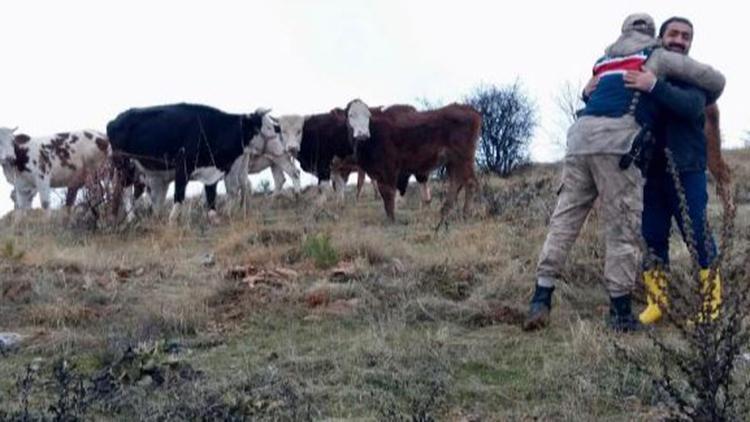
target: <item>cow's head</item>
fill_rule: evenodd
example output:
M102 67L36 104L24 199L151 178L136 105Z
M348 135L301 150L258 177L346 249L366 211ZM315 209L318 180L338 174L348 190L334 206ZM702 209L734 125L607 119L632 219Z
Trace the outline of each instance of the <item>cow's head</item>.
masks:
M265 109L259 108L253 113L246 115L243 121L243 132L244 137L243 142L243 146L247 149L256 137L261 137L263 142L264 142L278 136L280 131L278 123L270 114L270 109Z
M12 129L6 128L0 128L0 163L4 164L9 162L15 159L14 145L13 145L15 136L14 133L17 129L17 127Z
M348 137L354 148L358 143L366 141L370 138L370 123L371 111L365 102L359 99L355 99L348 104L346 108L346 113Z
M300 149L303 130L304 127L305 117L298 115L287 115L279 117L280 135L286 152L290 153L291 155L296 156Z

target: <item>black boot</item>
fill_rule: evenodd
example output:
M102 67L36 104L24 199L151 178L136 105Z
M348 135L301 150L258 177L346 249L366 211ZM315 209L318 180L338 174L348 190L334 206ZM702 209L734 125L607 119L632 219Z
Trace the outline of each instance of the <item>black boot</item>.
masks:
M534 294L531 300L529 314L523 325L523 331L533 331L544 327L548 324L551 306L552 295L554 291L555 287L541 287L537 283Z
M633 315L631 305L631 294L626 295L615 298L611 298L610 313L607 323L608 327L615 332L632 332L644 330L644 326L640 322L637 317Z

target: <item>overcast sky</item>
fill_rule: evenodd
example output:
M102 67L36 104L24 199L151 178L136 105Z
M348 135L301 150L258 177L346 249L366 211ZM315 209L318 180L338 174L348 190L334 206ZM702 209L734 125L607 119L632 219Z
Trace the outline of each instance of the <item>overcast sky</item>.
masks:
M727 87L719 103L726 146L739 146L750 121L746 98L750 88L745 29L748 9L742 2L672 1L497 1L348 0L178 1L135 0L121 1L25 1L3 2L1 6L2 71L0 75L0 126L17 127L33 136L87 128L104 130L106 123L126 108L184 101L204 103L232 112L249 112L260 106L273 108L274 114L322 112L341 105L358 96L370 104L412 103L419 97L446 102L458 100L480 83L504 85L519 80L538 108L540 123L532 143L532 159L547 161L560 158L558 116L553 100L567 80L576 85L588 79L593 62L618 35L623 18L631 12L649 12L658 23L675 14L689 17L696 27L692 56L721 70L727 76ZM8 183L0 180L0 214L11 207Z

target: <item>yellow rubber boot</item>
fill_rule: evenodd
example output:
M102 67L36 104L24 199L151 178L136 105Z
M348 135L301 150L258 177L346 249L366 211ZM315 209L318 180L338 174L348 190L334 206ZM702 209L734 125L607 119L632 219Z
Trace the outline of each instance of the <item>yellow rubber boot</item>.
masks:
M718 269L715 273L715 278L714 282L709 282L710 270L705 269L700 271L700 277L703 291L705 292L711 289L711 293L709 301L710 318L713 320L717 319L719 315L721 304L721 278ZM698 320L702 321L702 315L700 315Z
M667 307L667 298L664 292L666 288L666 277L664 272L656 270L650 270L643 273L643 277L646 288L648 305L639 316L640 322L645 325L649 324L653 324L662 318L662 308Z

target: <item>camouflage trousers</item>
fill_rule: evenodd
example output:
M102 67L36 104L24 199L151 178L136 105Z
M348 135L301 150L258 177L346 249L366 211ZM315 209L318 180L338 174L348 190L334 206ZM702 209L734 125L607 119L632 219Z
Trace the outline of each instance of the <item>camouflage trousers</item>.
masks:
M599 224L606 243L604 277L610 297L618 297L631 293L641 267L640 226L643 207L643 187L644 181L639 169L632 165L626 171L619 168L620 155L607 154L569 156L565 158L562 175L562 183L556 207L551 219L547 236L540 255L537 267L537 284L550 288L559 280L569 253L595 201L599 198Z

